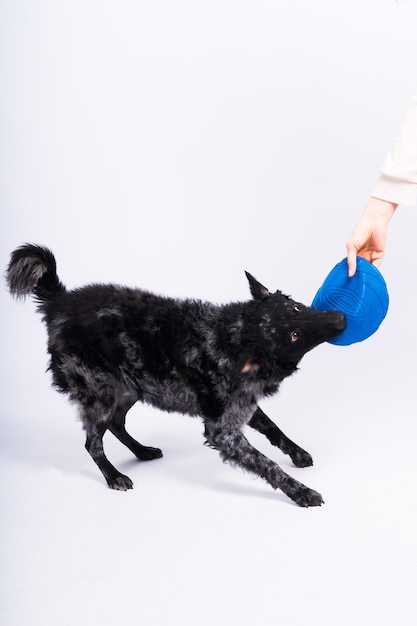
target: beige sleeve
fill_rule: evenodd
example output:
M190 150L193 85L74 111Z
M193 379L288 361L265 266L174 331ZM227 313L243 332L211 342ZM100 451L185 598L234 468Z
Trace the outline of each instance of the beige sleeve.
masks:
M409 104L402 122L398 136L380 171L380 177L373 192L372 196L398 204L415 205L417 201L417 92L416 90Z

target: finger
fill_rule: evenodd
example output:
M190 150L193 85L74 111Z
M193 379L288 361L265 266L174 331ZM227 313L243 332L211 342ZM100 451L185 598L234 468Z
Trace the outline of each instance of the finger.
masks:
M347 244L347 253L348 271L348 275L349 277L353 277L356 271L356 265L357 267L356 258L357 251L355 247L349 244Z

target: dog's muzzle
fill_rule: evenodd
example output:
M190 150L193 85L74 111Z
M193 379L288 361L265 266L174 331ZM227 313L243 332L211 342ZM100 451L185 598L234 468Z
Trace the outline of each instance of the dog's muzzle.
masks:
M338 311L332 311L328 312L331 313L334 317L334 326L336 331L342 332L346 327L346 318L344 314Z

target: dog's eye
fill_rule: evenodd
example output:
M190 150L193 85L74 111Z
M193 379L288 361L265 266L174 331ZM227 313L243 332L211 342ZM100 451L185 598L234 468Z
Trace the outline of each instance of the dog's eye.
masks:
M295 313L296 312L300 312L301 309L300 308L298 305L294 305L293 309Z
M290 339L292 343L293 343L297 342L300 337L300 332L298 331L292 331L290 334Z

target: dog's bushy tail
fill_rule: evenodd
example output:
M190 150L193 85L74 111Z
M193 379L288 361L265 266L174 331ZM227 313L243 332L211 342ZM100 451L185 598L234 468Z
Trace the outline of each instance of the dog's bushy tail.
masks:
M25 244L12 252L10 262L6 271L6 279L11 294L17 298L24 298L29 295L32 294L38 302L50 302L60 293L65 291L65 287L60 281L57 275L55 258L52 252L46 247L30 244Z

